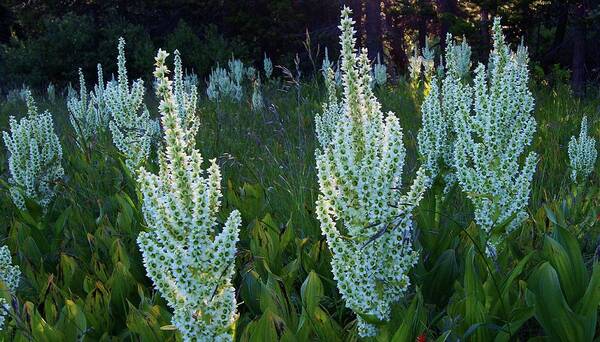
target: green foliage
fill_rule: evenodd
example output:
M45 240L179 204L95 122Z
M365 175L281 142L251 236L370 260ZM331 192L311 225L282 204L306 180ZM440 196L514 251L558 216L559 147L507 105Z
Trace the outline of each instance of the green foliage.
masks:
M544 240L543 257L544 261L529 278L528 283L527 301L535 307L535 318L543 328L546 335L553 341L593 341L596 334L596 327L598 316L598 306L600 302L600 266L596 260L593 264L591 277L583 261L579 245L571 233L560 227L556 227L552 237L546 236Z
M390 322L380 327L381 335L364 341L414 341L421 335L429 341L515 341L540 340L593 341L599 337L597 320L600 269L594 260L600 229L598 180L593 178L583 187L574 187L569 183L565 145L577 129L582 114L598 107L598 99L573 100L569 93L557 88L537 90L534 94L538 105L535 115L540 128L534 144L541 157L532 190L533 198L527 210L532 216L500 245L497 259L491 259L484 253L483 237L473 225L469 201L455 188L444 194L444 184L434 184L415 212L415 248L420 249L420 258L410 275L411 284L406 297L393 306ZM282 92L276 79L262 87L267 108L252 113L249 102L215 104L202 97L198 103L200 122L197 145L203 155L215 156L223 173L223 211L218 221L222 223L232 209L238 209L243 217L234 282L239 306L235 334L238 341L359 341L355 315L345 307L330 268L331 255L315 221L314 208L317 187L314 166L314 113L320 109L325 93L320 83L301 83L299 88ZM45 212L30 202L26 211L18 210L11 202L5 181L0 182L0 231L23 275L1 339L15 341L127 340L152 341L177 341L180 337L171 322L171 312L145 274L135 239L144 227L137 186L105 131L85 152L76 145L74 132L68 122L65 101L58 93L55 103L38 101L40 109L52 111L63 149L65 177L58 185L56 198ZM406 84L384 86L375 90L384 111L402 112L407 150L406 168L416 169L416 133L421 121ZM0 128L7 128L6 115L25 111L23 103L0 102ZM598 137L598 123L591 120L590 134ZM0 173L7 175L7 163L0 163ZM156 161L150 160L147 168L156 171ZM6 160L6 149L0 149L0 159ZM152 97L147 106L156 110Z
M217 30L216 26L212 25L206 26L203 30L200 35L188 24L184 20L180 20L175 28L170 34L166 36L166 46L168 51L172 51L178 49L185 58L188 67L201 75L207 75L215 65L226 65L227 61L233 54L237 58L247 59L248 55L248 50L244 43L238 40L226 40Z

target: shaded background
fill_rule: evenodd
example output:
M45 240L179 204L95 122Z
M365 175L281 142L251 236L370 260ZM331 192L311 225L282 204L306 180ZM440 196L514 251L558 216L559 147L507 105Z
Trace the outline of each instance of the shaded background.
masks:
M156 48L180 49L186 67L204 78L217 63L223 63L233 55L260 68L265 53L277 64L292 67L294 55L299 54L304 77L310 75L320 66L325 46L329 48L330 58L336 59L339 15L341 5L350 6L358 23L359 43L369 48L372 59L380 52L393 75L404 73L407 67L407 57L415 47L422 47L427 39L438 51L444 47L439 38L451 31L455 36L465 36L474 49L474 59L483 60L489 51L490 25L494 16L501 16L509 39L516 44L522 36L529 48L534 76L570 82L576 94L584 94L589 86L598 87L600 62L600 0L520 0L500 1L478 0L345 0L176 0L166 1L146 0L124 1L115 0L27 1L0 0L0 87L3 91L26 84L43 89L50 82L60 86L77 82L77 68L81 67L87 75L94 75L97 62L102 63L109 74L115 71L116 42L119 36L124 36L127 42L128 69L132 76L149 79Z

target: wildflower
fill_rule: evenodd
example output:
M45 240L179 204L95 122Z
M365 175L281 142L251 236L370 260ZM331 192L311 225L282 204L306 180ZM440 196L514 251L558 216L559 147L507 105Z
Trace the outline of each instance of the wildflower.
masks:
M434 50L430 48L428 41L426 41L425 46L422 50L422 59L421 57L426 83L429 83L434 73L435 69L435 64L434 62L435 54Z
M342 12L341 29L343 96L341 104L336 98L333 71L329 67L326 80L329 91L329 102L318 119L317 137L321 146L316 152L317 167L320 190L316 209L321 228L332 254L332 270L340 292L347 306L357 314L359 334L363 336L374 336L378 331L372 321L386 321L390 318L391 305L401 297L409 285L408 270L416 263L418 253L412 249L412 210L416 207L429 183L424 167L420 168L414 181L408 192L401 197L396 189L401 185L405 153L399 121L393 113L384 116L377 100L371 90L371 68L366 49L362 50L358 59L356 55L353 21L349 16L351 12L346 6Z
M256 70L254 67L250 66L249 67L245 69L247 70L245 72L248 79L248 80L253 81L256 77Z
M84 76L82 70L79 68L79 78L80 86L79 97L72 97L67 103L67 107L70 114L70 122L79 140L80 144L91 139L96 134L100 124L98 113L94 106L94 102L90 99L94 96L87 93Z
M471 52L471 47L468 45L464 36L460 45L454 43L452 36L449 32L446 38L446 67L449 71L453 73L453 76L459 78L463 78L469 74L471 66L471 60L470 62Z
M126 159L126 165L131 171L135 171L149 156L152 138L160 131L158 122L151 119L148 111L143 102L145 91L143 82L140 78L129 85L125 63L126 61L124 52L125 42L123 38L120 37L118 47L118 77L116 83L109 83L106 92L106 104L112 118L109 125L114 144L120 152L124 154Z
M10 192L14 204L22 210L26 209L25 198L29 198L45 208L55 195L55 182L63 176L64 171L61 165L62 157L62 149L58 137L54 131L52 116L49 112L39 113L30 91L26 91L27 115L18 121L13 116L9 117L10 132L3 132L4 142L9 152Z
M588 135L588 125L587 116L584 116L581 122L579 137L578 139L574 136L571 137L568 146L568 152L571 170L571 178L573 182L576 182L587 179L592 172L597 158L596 142L594 138Z
M189 72L186 70L183 77L183 87L185 92L188 93L192 93L192 91L195 91L197 94L199 81L198 80L198 76L192 69L192 72Z
M387 80L387 70L386 65L381 63L380 57L379 53L377 56L377 63L375 63L373 71L373 72L375 83L380 86L386 85L385 84Z
M163 105L173 106L172 110L176 112L179 118L184 140L186 145L192 147L195 145L195 137L200 124L197 118L197 88L193 87L187 91L184 83L182 63L178 50L174 51L174 74L173 81L170 81L167 76L169 71L165 63L169 54L162 50L159 50L155 62L155 70L154 74L156 85L156 94L158 98L170 97L171 101L166 101L160 104Z
M446 60L445 71L441 63L437 75L433 75L429 85L429 89L424 99L421 109L423 126L418 135L418 150L420 158L427 167L432 179L440 174L446 184L443 192L447 193L456 182L456 173L454 169L454 159L453 155L455 136L454 127L454 116L458 113L468 113L472 104L472 89L464 80L465 76L464 72L468 73L470 64L469 58L470 54L470 48L465 41L459 46L454 43L452 36L448 34L446 44ZM461 51L469 51L458 53L457 48Z
M273 67L271 59L268 57L267 57L266 53L265 53L263 61L264 70L266 78L269 79L271 76L273 71Z
M322 64L321 71L324 79L326 79L328 75L328 70L333 68L333 65L331 61L329 60L328 49L329 48L325 47L324 58Z
M423 60L422 56L419 55L416 49L415 50L413 55L409 57L409 74L411 82L415 88L418 84L420 80L421 72L423 65Z
M98 83L94 86L94 90L91 94L91 99L95 110L98 124L97 129L99 131L103 131L108 127L110 120L110 113L107 107L107 99L106 92L107 86L104 82L102 65L97 63L97 77Z
M466 86L460 90L464 95L458 106L453 125L456 137L453 153L455 173L459 184L473 204L476 223L482 228L484 232L491 235L493 228L502 223L506 223L506 230L497 235L489 236L488 253L493 256L496 247L504 237L522 223L527 216L525 209L530 195L530 187L537 161L536 152L529 152L521 165L521 156L531 144L536 128L536 123L532 115L534 100L528 88L529 74L525 58L521 55L524 51L512 53L504 41L499 18L495 18L493 26L494 49L491 53L487 68L481 64L476 68L473 88Z
M48 100L52 103L54 103L56 99L56 90L54 84L51 82L50 82L47 87L47 94Z
M204 172L201 166L203 160L198 150L190 146L178 111L177 96L166 76L168 71L164 65L165 51L158 51L155 74L159 79L161 101L159 106L164 132L164 149L161 153L161 162L158 174L153 174L141 167L138 180L143 199L143 214L149 229L138 236L138 243L149 278L174 311L172 322L177 328L185 341L233 341L231 327L236 318L236 302L232 279L234 272L234 262L241 218L238 211L232 212L220 231L217 227L217 215L219 210L221 193L221 174L215 160L211 160L211 166Z
M260 77L253 82L252 107L252 108L255 112L261 110L264 106L263 99L261 91L261 88Z
M12 260L10 252L7 246L2 246L0 249L0 281L3 292L0 296L0 329L4 328L5 317L10 309L10 306L6 298L14 295L18 285L21 274L19 267L12 264Z
M241 82L244 68L242 62L233 58L228 64L230 70L228 71L218 66L214 69L212 71L209 77L207 91L207 95L210 100L218 102L224 99L230 98L237 102L241 101L243 94Z

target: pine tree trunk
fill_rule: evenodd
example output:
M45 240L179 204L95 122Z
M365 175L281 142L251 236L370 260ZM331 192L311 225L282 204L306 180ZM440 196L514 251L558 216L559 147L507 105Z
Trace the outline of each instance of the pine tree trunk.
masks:
M357 43L359 46L363 46L364 25L363 20L364 15L363 6L364 8L363 0L347 0L346 2L347 6L351 8L353 14L352 17L356 23L357 39Z
M449 31L450 25L452 18L457 17L457 9L456 0L437 0L438 8L438 17L440 28L440 35L439 35L442 51L444 51L446 46L446 36Z
M369 57L372 61L376 58L378 54L382 54L383 50L382 31L381 0L367 0L366 5L366 23L365 27Z
M577 96L582 96L585 91L585 69L586 39L585 14L586 10L584 2L580 1L575 5L573 23L573 39L572 74L571 85L574 92Z
M406 49L404 41L404 33L402 24L400 22L400 16L385 12L385 21L383 22L386 40L389 44L390 50L389 52L390 62L388 66L388 72L393 73L398 69L402 70L406 67L407 63ZM393 0L384 0L384 9L388 9L392 8Z

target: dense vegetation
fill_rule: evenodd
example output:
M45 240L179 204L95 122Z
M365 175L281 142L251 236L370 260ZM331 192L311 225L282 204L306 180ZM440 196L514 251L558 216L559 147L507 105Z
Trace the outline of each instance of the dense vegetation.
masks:
M108 75L117 71L112 63L114 42L122 35L128 42L129 69L133 76L151 80L151 65L155 50L162 47L170 51L177 49L186 57L186 66L205 78L216 63L224 64L232 54L248 64L259 65L265 52L278 65L291 65L296 54L300 55L301 67L304 75L312 73L328 47L333 60L337 58L337 22L340 4L346 4L354 10L360 44L369 48L371 60L380 53L393 76L406 73L413 48L423 48L426 43L443 50L446 32L451 32L458 37L465 36L473 46L473 59L484 62L490 50L490 25L493 17L502 16L508 40L516 45L522 37L529 47L533 71L538 74L557 69L568 72L576 94L583 93L588 82L599 82L600 52L592 47L600 38L600 3L596 0L516 0L504 1L482 0L347 0L329 1L307 0L300 1L278 0L176 0L167 2L150 0L123 1L119 0L77 0L27 1L1 0L0 6L0 88L5 92L24 83L30 86L41 88L52 82L61 88L77 78L77 68L81 67L86 74L94 73L97 62L106 65Z
M488 64L470 67L470 48L451 39L446 40L442 67L427 48L409 59L410 72L389 82L387 75L391 67L369 58L368 51L356 51L348 10L342 18L341 53L340 62L314 60L316 73L307 78L297 65L276 69L267 57L253 68L227 55L219 67L212 60L206 88L197 75L183 72L188 55L183 51L143 49L135 39L110 41L110 61L94 60L92 70L81 69L79 87L61 94L54 86L38 91L15 89L0 101L0 127L5 133L0 166L3 247L0 251L4 340L28 341L117 340L154 341L199 339L253 341L427 341L597 341L600 335L597 322L600 299L600 172L592 140L600 138L599 114L600 96L592 90L577 98L562 70L529 76L527 48L505 44L498 20L491 30L492 47ZM130 81L127 71L137 52L146 54L134 68L145 66L153 82ZM102 61L107 70L118 71L114 81L103 82L107 72L95 64ZM373 274L361 271L368 264Z

